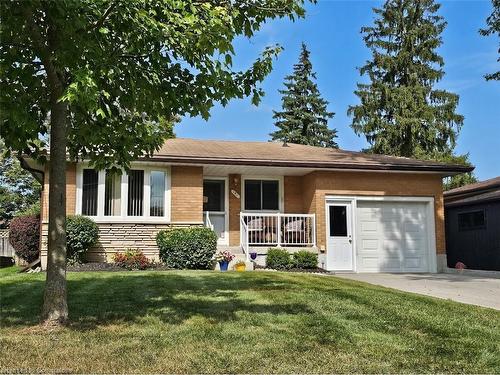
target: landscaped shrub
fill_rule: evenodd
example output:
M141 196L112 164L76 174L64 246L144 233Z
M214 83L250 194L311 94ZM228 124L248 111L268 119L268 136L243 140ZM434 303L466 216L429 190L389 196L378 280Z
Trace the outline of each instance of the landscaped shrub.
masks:
M301 250L293 254L293 267L300 269L313 269L317 268L318 262L318 255L309 251L305 250Z
M267 253L266 262L266 267L271 269L282 270L290 269L292 266L292 261L290 253L287 250L278 248L270 248Z
M173 229L159 232L156 239L160 254L160 258L169 268L186 269L210 269L213 265L213 258L217 248L217 236L215 232L209 228L199 227L185 228Z
M66 233L67 237L67 257L70 262L82 262L85 254L97 241L98 237L98 226L93 220L87 217L76 215L78 216L69 216L67 219Z
M125 268L129 270L143 270L153 266L153 262L151 261L139 250L128 249L123 253L115 253L113 257L114 262L120 267Z
M9 240L15 251L18 256L28 262L31 262L35 260L39 257L40 231L40 217L33 215L25 216L15 218L11 221L9 231Z

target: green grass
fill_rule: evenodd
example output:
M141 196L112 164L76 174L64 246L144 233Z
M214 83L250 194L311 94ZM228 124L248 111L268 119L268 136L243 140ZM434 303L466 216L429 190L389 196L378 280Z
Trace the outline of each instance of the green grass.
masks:
M500 373L500 312L493 310L410 294L347 280L314 275L272 272L222 273L198 271L160 272L68 273L70 325L64 328L47 331L37 326L37 316L41 307L45 274L17 274L1 270L0 275L1 308L0 327L0 372L15 371L41 371L167 373L318 373L344 372L383 373L405 372Z

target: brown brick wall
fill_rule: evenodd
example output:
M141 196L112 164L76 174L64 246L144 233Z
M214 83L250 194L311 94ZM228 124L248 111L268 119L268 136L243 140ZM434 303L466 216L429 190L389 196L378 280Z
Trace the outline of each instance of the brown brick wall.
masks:
M303 213L304 206L302 197L302 193L303 189L302 184L303 176L284 176L284 213Z
M232 174L234 175L229 175L229 237L229 246L238 246L240 243L240 234L239 230L240 226L240 222L241 200L241 175L237 174ZM234 191L240 196L240 198L238 198L231 192Z
M74 215L76 207L76 163L67 163L66 180L66 211L67 215ZM48 220L48 210L49 188L49 170L47 165L45 169L44 178L44 184L41 196L41 218L43 222Z
M317 240L318 246L325 246L325 195L358 195L387 196L411 196L434 197L435 201L436 247L438 253L445 253L444 228L444 213L442 199L442 181L440 175L422 174L356 172L315 172L310 175L316 185L315 200L312 206L316 214L317 226Z
M185 223L185 222L194 223L200 223L203 219L203 167L179 166L172 166L171 171L171 221Z

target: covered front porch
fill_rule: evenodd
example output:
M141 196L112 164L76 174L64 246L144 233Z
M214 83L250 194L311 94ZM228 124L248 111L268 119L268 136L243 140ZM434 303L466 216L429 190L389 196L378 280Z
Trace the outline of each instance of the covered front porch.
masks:
M294 214L272 213L242 213L240 215L240 247L249 259L251 252L258 252L258 247L316 247L315 214Z
M316 247L316 219L315 214L310 212L308 204L312 198L303 193L303 186L306 181L307 176L300 176L297 170L293 170L293 175L279 175L285 171L278 171L274 168L259 168L258 173L234 165L226 176L218 174L226 168L204 170L203 183L203 218L205 225L213 229L218 235L220 248L227 248L242 255L249 261L252 253L265 254L270 247L283 247L291 250ZM242 174L232 172L237 168L241 170Z

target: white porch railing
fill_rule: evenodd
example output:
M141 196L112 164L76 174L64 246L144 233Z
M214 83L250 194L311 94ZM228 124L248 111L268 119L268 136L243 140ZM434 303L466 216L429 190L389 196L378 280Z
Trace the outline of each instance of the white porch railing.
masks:
M303 246L312 247L316 246L315 214L293 214L271 213L240 213L240 238L242 250L248 255L248 248L251 246L274 246L278 247L287 246Z
M211 221L210 218L209 213L207 210L205 213L205 225L206 227L212 229L210 230L214 230L214 226Z

